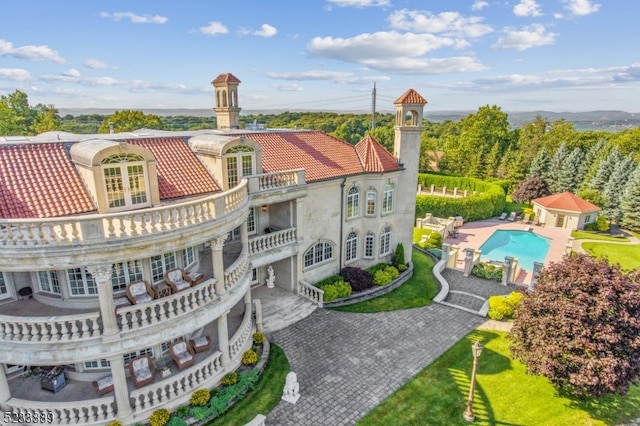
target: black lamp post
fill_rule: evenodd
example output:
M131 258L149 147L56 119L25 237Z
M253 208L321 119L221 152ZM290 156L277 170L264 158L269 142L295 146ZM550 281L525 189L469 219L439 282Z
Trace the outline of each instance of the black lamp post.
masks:
M469 394L467 407L463 415L464 419L469 422L474 421L475 417L473 412L473 408L474 392L476 375L478 359L480 357L483 347L480 342L476 341L472 346L473 360L473 366Z

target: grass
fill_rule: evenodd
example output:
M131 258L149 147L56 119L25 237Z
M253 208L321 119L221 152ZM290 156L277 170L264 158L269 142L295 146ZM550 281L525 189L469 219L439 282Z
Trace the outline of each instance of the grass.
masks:
M600 234L592 232L573 230L570 236L576 239L587 239L608 241L627 242L631 241L627 237L615 237L608 235Z
M426 236L430 235L433 231L431 229L423 228L415 228L414 226L413 233L413 243L419 243L421 240L422 236Z
M258 414L266 414L272 410L280 401L285 382L286 376L290 370L289 363L282 349L271 342L269 360L254 389L247 393L243 399L237 403L221 416L215 419L210 425L243 425L249 422Z
M510 196L507 196L506 199L505 208L504 206L504 211L508 213L522 210L525 208L530 207L529 203L525 202L526 203L518 203L514 202Z
M582 242L582 248L591 255L597 258L607 258L610 263L619 263L623 270L640 269L640 245L636 244L618 244L594 242Z
M458 342L433 363L418 374L358 422L357 426L456 425L468 425L463 416L469 391L472 360L470 344L479 339L485 346L478 363L478 372L474 396L475 424L488 425L595 425L618 424L640 416L640 388L633 386L626 396L608 396L598 399L587 399L579 400L560 395L545 377L526 375L524 365L511 359L508 347L509 343L503 332L477 330Z
M434 262L431 258L415 250L412 253L412 260L414 267L413 276L400 287L391 292L379 297L347 306L332 308L332 309L345 312L364 313L370 313L413 308L424 306L429 304L439 291L439 285L432 273Z

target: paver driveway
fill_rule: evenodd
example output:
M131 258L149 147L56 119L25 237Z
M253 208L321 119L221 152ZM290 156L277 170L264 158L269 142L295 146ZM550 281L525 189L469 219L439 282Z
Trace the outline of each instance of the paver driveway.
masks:
M300 398L295 405L282 401L267 416L266 425L273 426L352 425L397 389L448 349L457 341L484 322L483 317L434 303L425 307L399 311L370 314L355 314L319 309L303 320L268 336L270 340L283 348L300 385Z

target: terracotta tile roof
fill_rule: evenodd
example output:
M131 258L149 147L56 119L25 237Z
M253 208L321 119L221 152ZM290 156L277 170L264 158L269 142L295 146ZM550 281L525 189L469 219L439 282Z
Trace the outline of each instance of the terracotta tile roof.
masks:
M20 144L12 145L0 144L0 218L37 218L54 217L89 212L96 210L91 199L85 190L81 179L66 153L61 143L49 143L45 144Z
M221 190L181 137L167 137L163 138L131 139L126 141L127 143L140 146L149 149L156 158L159 191L161 200L212 192Z
M590 212L599 211L600 207L578 197L572 193L568 192L561 193L535 199L532 201L548 209L552 209L583 213Z
M408 89L405 93L398 98L394 103L395 105L402 104L419 104L423 105L427 103L426 99L419 94L418 92L413 89Z
M238 84L242 82L241 81L231 73L224 73L219 75L212 81L212 85L214 83L234 83Z
M382 172L395 170L399 170L396 158L387 151L382 145L369 135L368 135L355 145L356 152L360 159L365 171L370 172Z
M306 170L305 178L307 182L364 173L366 171L354 146L320 131L286 131L280 132L273 131L243 134L241 135L259 143L263 150L263 171L267 173L302 168ZM398 170L395 161L393 170ZM382 166L386 166L386 160Z

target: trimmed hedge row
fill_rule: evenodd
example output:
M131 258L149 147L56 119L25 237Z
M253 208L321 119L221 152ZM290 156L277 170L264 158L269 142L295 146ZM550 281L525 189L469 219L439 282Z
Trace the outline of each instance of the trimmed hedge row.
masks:
M416 202L416 218L424 217L425 213L430 213L437 217L461 216L467 221L472 221L486 219L498 215L503 212L506 204L506 194L501 181L487 182L479 179L423 173L418 175L418 182L425 188L429 188L432 184L438 187L458 188L462 190L477 191L476 195L458 198L427 195L418 195Z

